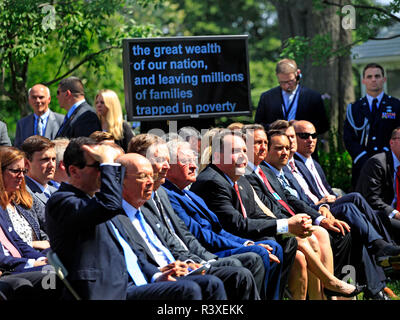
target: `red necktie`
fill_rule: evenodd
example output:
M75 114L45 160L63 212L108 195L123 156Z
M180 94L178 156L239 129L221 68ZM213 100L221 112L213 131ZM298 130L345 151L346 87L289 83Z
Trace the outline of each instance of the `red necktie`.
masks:
M269 182L267 178L261 168L258 168L258 172L261 177L263 180L269 191L280 204L292 215L296 215L295 214L290 208L286 202L282 200L278 194L274 191Z
M248 218L247 217L246 211L241 198L237 182L234 182L234 188L236 192L239 199L239 200L241 207L242 213L244 217L244 218Z
M0 243L9 251L12 256L17 258L21 258L21 254L19 252L15 247L9 240L6 236L2 228L0 226Z
M400 166L397 167L396 178L396 195L397 201L396 206L396 210L400 211Z
M292 161L289 161L289 164L291 168L291 171L292 173L296 171L294 164Z

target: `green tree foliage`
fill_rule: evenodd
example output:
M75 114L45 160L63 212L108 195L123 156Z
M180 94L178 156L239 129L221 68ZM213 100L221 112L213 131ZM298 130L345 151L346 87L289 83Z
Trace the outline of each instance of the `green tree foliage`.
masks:
M276 24L276 12L270 3L263 0L248 0L220 1L204 0L200 1L190 0L169 0L157 3L144 8L137 8L133 16L138 22L150 22L166 36L230 35L247 34L249 38L249 56L251 96L251 101L254 111L262 92L276 85L274 69L274 62L278 59L281 46L279 38L279 31ZM233 121L252 122L255 116L247 117L242 117L229 118L225 117L218 119L218 125L226 125Z
M57 84L59 80L72 74L82 76L85 83L89 81L99 85L99 75L115 76L119 74L121 82L117 87L121 87L122 83L121 53L121 39L128 37L152 36L152 27L138 24L131 18L134 2L127 0L71 0L46 2L42 0L0 0L0 68L1 72L0 83L0 117L9 124L9 131L13 131L17 119L27 114L30 110L27 103L27 90L33 83L42 82L50 86ZM143 0L139 3L145 6L153 1ZM118 51L119 55L108 55L113 49ZM120 70L110 66L118 61ZM116 85L115 81L108 82L104 84Z
M281 56L297 57L298 62L304 61L305 57L311 56L314 65L325 65L329 60L334 59L339 56L350 55L352 47L371 39L378 40L384 40L376 37L380 28L400 22L400 17L397 15L400 11L400 0L391 0L387 5L380 4L370 0L354 0L346 2L346 6L350 6L354 11L354 17L351 17L352 13L349 8L335 0L313 0L314 10L323 10L328 7L333 7L337 8L337 15L341 17L342 23L346 23L346 19L354 19L353 39L353 43L340 46L332 41L330 34L321 32L321 33L312 38L299 36L288 39L284 44ZM400 34L392 37L399 37Z

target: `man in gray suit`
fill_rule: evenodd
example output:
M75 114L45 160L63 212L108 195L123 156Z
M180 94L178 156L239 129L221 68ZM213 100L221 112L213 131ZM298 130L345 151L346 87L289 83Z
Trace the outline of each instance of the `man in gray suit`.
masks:
M0 146L11 146L11 142L9 138L6 124L4 122L0 121Z
M16 135L15 137L14 146L20 148L25 139L33 135L40 135L50 139L50 140L54 139L64 119L64 115L54 112L49 109L49 105L51 100L50 92L49 88L41 84L35 84L28 92L29 103L33 110L33 113L21 119L17 123Z

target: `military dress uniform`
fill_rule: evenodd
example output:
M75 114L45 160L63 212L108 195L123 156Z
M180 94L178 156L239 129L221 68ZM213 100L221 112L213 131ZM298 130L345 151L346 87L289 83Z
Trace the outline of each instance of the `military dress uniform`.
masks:
M389 141L393 130L400 125L400 100L394 97L384 94L380 102L377 106L377 111L371 111L367 97L364 97L353 103L348 105L344 125L344 132L343 136L345 147L351 156L353 161L352 174L352 185L355 187L361 168L365 161L375 154L385 151L389 151Z

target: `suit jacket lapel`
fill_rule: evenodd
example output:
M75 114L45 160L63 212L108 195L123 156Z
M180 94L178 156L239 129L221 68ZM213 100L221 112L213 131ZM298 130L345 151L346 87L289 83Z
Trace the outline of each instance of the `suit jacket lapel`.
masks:
M359 110L363 116L369 119L371 119L371 112L369 106L368 100L365 96L364 98L363 96L361 104L361 108Z
M393 194L395 192L393 188L394 182L394 172L395 170L393 161L393 157L391 151L387 151L386 153L385 151L386 157L386 168L389 176L390 176L389 181L391 188L389 189L393 190Z
M54 137L56 133L56 124L57 124L55 115L54 114L52 111L50 111L47 123L45 130L44 136L47 138L51 140L55 138Z
M27 123L26 128L24 128L24 130L26 133L27 134L26 137L28 137L35 134L34 129L35 121L35 117L33 113L29 116Z
M40 227L36 220L35 220L29 212L20 206L19 205L15 205L16 208L18 212L20 212L28 222L32 228L35 234L36 238L36 239L40 239Z
M323 197L318 190L318 188L314 179L306 166L301 160L296 160L299 159L295 154L296 159L297 158L295 161L295 163L300 172L303 176L307 183L312 193L318 197L318 198L322 198Z
M33 195L34 196L38 199L44 204L46 204L48 199L44 193L36 184L29 176L26 176L25 178L26 184L31 191Z

